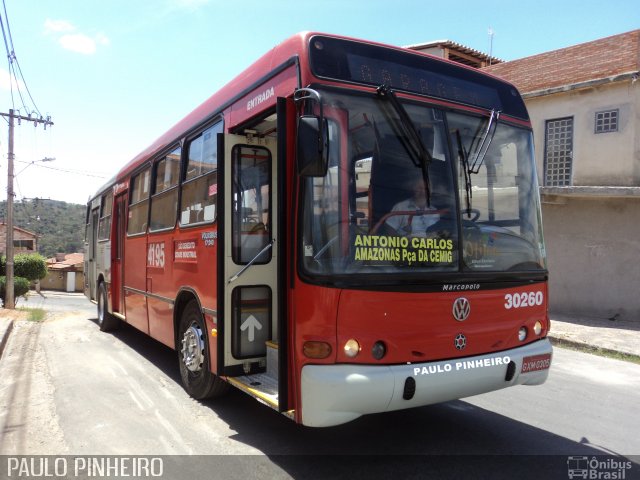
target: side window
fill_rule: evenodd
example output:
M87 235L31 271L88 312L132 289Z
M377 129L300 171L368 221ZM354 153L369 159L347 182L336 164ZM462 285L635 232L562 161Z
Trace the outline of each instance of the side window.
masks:
M111 218L113 202L113 195L112 191L111 191L103 196L101 201L100 216L98 234L98 240L108 240L110 235L111 225Z
M181 149L177 148L156 163L154 187L154 193L151 200L150 231L156 231L175 227L177 207Z
M222 132L222 121L206 130L200 135L189 142L187 146L187 163L183 180L180 213L180 222L181 226L215 221L216 215L217 185L217 134Z
M132 235L146 232L147 226L148 210L150 190L150 167L132 178L131 185L130 201L128 217L127 234Z

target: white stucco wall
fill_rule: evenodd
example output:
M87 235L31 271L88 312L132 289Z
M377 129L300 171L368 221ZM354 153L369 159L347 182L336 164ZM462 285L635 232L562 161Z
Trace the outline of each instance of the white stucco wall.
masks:
M529 112L534 130L537 166L541 185L544 179L545 121L572 116L574 123L574 139L572 185L640 186L640 137L638 133L640 122L640 81L627 80L622 82L608 84L549 95L526 97L525 102ZM619 128L617 132L594 134L595 112L619 109Z
M625 81L541 96L532 96L525 99L534 130L537 169L542 185L544 181L545 121L566 117L574 118L572 188L558 195L546 193L542 195L542 212L550 275L550 313L607 318L616 318L640 322L640 269L636 265L640 256L640 115L640 81ZM617 132L594 134L596 112L619 109L619 127Z

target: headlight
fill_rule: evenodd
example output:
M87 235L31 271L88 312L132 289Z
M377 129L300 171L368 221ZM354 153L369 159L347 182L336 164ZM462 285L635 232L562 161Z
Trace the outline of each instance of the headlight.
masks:
M535 335L540 335L540 334L542 330L542 325L540 321L537 321L534 326L533 330L534 330Z
M358 342L354 339L350 339L345 343L344 347L344 351L347 356L353 358L359 354L360 350L360 346Z
M385 356L386 352L386 347L385 343L381 341L378 341L373 345L372 350L372 355L374 359L379 360L383 358Z
M527 331L526 327L521 327L519 330L518 334L518 338L521 342L525 340L527 337Z

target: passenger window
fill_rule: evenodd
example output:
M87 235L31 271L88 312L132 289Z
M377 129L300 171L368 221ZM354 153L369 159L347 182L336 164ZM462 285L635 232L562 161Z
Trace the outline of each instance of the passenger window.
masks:
M177 148L156 163L154 187L154 192L151 202L150 231L156 231L175 227L178 197L178 186L180 167L181 148Z
M222 132L222 121L206 130L200 135L189 142L187 149L187 162L182 189L180 222L181 226L215 221L216 215L217 187L217 134Z
M149 203L150 187L150 167L132 178L131 185L130 201L127 228L127 235L133 235L143 233L147 230L148 207Z
M98 233L98 240L108 240L110 236L111 222L112 209L113 201L113 194L110 190L110 192L103 196L101 203L99 226Z

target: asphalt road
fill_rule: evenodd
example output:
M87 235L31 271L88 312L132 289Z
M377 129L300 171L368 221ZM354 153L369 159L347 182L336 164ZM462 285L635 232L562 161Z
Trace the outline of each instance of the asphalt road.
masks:
M556 348L551 375L546 385L535 387L521 386L453 402L399 412L367 416L338 427L319 429L303 428L235 389L220 400L201 402L192 399L181 389L175 352L127 326L111 335L98 330L94 306L81 296L60 296L29 300L28 307L43 306L51 312L45 323L17 322L0 363L0 455L190 455L166 458L165 478L185 477L234 478L453 478L567 478L567 457L582 456L604 458L630 457L633 466L625 471L625 478L640 478L640 449L640 365Z

